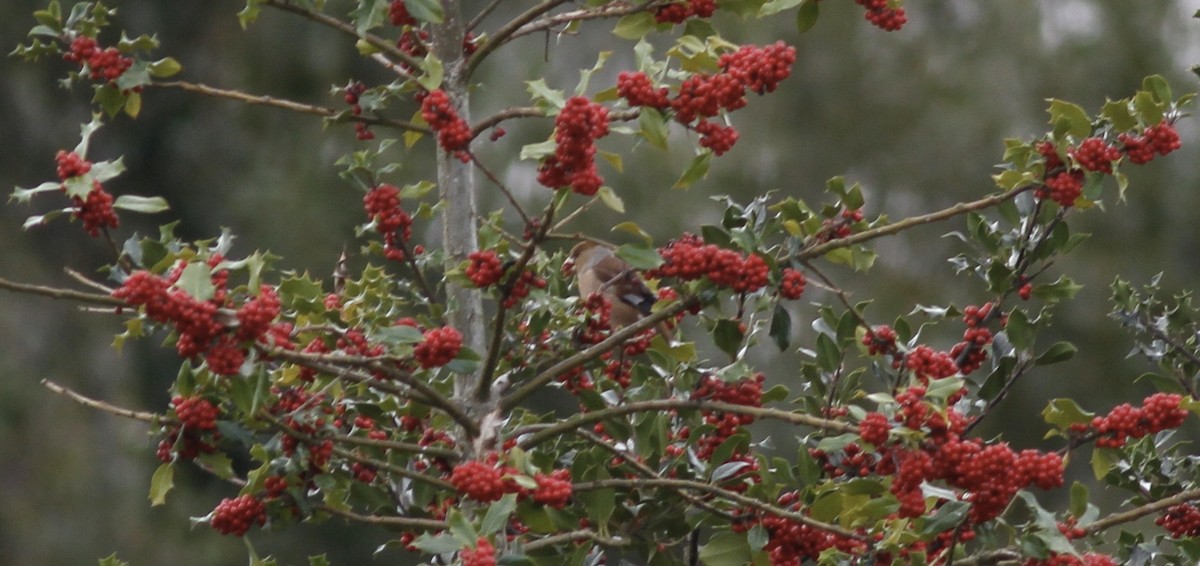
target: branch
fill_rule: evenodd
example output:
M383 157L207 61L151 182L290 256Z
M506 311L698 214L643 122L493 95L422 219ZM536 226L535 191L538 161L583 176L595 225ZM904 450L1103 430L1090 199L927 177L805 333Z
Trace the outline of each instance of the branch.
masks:
M332 453L340 457L369 465L391 474L444 489L453 490L454 486L448 481L435 477L411 471L399 466L358 454L335 446L332 449ZM262 412L257 417L267 421L288 435L308 444L316 444L325 439L296 429L267 413Z
M691 480L675 479L609 479L581 482L574 485L575 491L586 491L611 487L628 487L633 488L656 487L697 490L767 513L781 517L846 538L867 542L874 541L871 537L845 529L839 526L822 522L797 512L787 510L711 484Z
M631 466L644 477L655 479L662 479L661 475L645 464L639 461L637 456L621 449L605 441L589 430L576 428L575 434L582 437L623 460L625 464ZM730 513L717 508L697 497L680 491L679 495L693 505L726 520L732 520L736 517Z
M320 504L315 507L336 516L353 521L373 525L399 527L432 531L439 531L447 529L449 525L445 522L429 519L389 516L363 515L324 504Z
M472 162L493 184L497 186L521 218L527 228L532 224L531 220L527 214L516 199L512 192L508 188L496 175L481 162L475 154L470 154L470 158Z
M47 379L42 379L41 384L52 392L62 395L82 405L118 416L158 425L168 424L174 421L168 417L151 412L137 411L120 407L88 397Z
M518 118L541 117L547 117L544 111L534 107L513 107L502 110L491 115L477 123L472 129L472 140L486 130L493 127L506 120Z
M0 278L0 289L8 290L14 292L39 295L57 299L65 299L94 304L121 307L129 306L124 300L107 295L100 295L68 289L30 284L19 283Z
M361 437L346 435L336 434L328 437L336 442L380 449L412 453L454 461L462 460L463 456L457 451L429 446L423 446L418 444Z
M831 251L885 236L891 235L916 226L940 221L977 210L993 207L1013 198L1024 192L1034 189L1038 185L1026 185L1002 193L996 194L974 201L957 204L945 209L922 215L907 218L894 223L832 240L812 247L797 254L797 258L802 260L821 256Z
M490 397L492 384L501 353L502 342L504 334L504 325L507 309L502 301L494 318L494 325L491 343L489 347L487 359L476 392L476 400L485 401ZM505 300L510 295L516 283L522 276L525 268L532 259L540 242L544 239L553 220L558 200L552 197L547 205L542 224L533 236L516 263L509 268L510 274L507 280L502 285Z
M580 413L552 425L541 428L517 444L522 448L527 449L555 436L572 431L580 426L625 414L671 410L712 410L749 415L759 418L778 420L785 422L838 433L856 432L857 427L837 421L775 409L747 406L721 402L696 399L660 399L627 403L584 413ZM513 436L520 436L519 430L514 432Z
M225 98L249 104L269 106L303 114L308 114L331 118L339 114L337 110L327 107L307 104L265 95L254 95L235 90L222 89L202 84L182 81L150 82L150 87L172 88L218 98ZM349 114L343 118L351 122L361 122L369 125L388 126L403 130L428 134L432 132L428 127L417 126L408 122L358 115Z
M1131 522L1145 516L1159 512L1173 506L1200 499L1200 489L1192 489L1173 496L1140 506L1131 510L1111 515L1105 518L1094 522L1082 528L1089 535L1097 533L1120 524Z
M521 27L556 7L565 3L569 0L542 0L544 1L513 18L487 40L468 60L464 76L470 76L481 62L492 52L511 39Z
M338 378L364 384L371 388L418 401L441 410L450 416L454 421L473 433L478 434L478 427L463 410L428 384L418 379L412 373L399 371L382 363L381 359L323 354L308 354L279 349L263 349L264 354L332 375ZM345 363L383 372L413 389L407 390L390 383L331 364Z
M667 307L615 332L606 339L553 365L525 383L501 400L500 407L502 411L511 410L524 399L554 379L563 372L619 346L645 329L653 327L659 323L691 307L696 298L679 301Z
M520 29L511 34L513 39L533 33L576 21L619 17L642 11L652 10L670 2L652 2L639 5L634 5L614 2L596 9L586 9L567 12L544 18Z
M601 545L613 547L619 547L628 546L631 542L627 539L612 537L606 537L587 529L580 529L550 536L525 544L523 548L525 551L529 552L563 543L571 542L582 539L587 539Z
M359 34L355 26L336 18L295 5L288 0L262 0L261 4L270 6L299 15L305 18L336 30L353 37L364 41L379 51L386 53L395 59L403 62L415 68L421 68L422 62L397 48L392 42L369 33Z
M1021 559L1022 555L1020 552L1010 549L999 549L981 553L971 558L955 561L956 566L990 566L1017 561Z

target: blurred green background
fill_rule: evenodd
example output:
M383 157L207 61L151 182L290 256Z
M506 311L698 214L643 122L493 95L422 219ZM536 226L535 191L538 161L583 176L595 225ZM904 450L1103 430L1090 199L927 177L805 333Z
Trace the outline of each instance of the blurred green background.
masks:
M632 211L627 218L598 208L576 226L602 237L614 223L634 219L660 241L716 220L720 210L708 197L726 192L744 201L769 189L819 203L825 179L842 174L866 187L868 213L897 219L985 195L1005 137L1036 135L1046 129L1045 98L1065 98L1095 112L1107 97L1127 97L1147 74L1163 73L1178 93L1197 89L1189 67L1200 62L1200 31L1193 1L907 0L910 23L899 33L885 33L868 25L853 2L826 0L816 29L800 37L789 16L745 23L723 15L714 22L731 40L763 43L782 38L799 49L793 74L773 95L755 100L732 117L742 137L733 151L715 161L708 179L684 194L669 188L687 160L683 143L668 157L642 144L626 155L624 172L602 171ZM120 405L162 411L178 361L152 339L129 345L120 355L109 347L119 321L48 299L0 292L0 556L9 564L86 564L114 552L136 564L233 564L246 560L242 541L189 525L187 517L204 515L234 488L190 471L181 474L166 506L151 508L145 495L156 462L146 427L78 406L38 386L46 378ZM239 236L235 256L264 248L284 257L279 267L327 274L361 218L361 195L336 177L335 159L358 145L348 125L324 129L317 118L149 88L140 119L118 118L92 140L92 160L124 156L129 172L107 185L114 194L162 195L170 201L186 238L213 237L226 226ZM1068 338L1081 348L1076 359L1029 376L982 435L1001 434L1021 448L1036 446L1044 429L1037 414L1050 397L1069 396L1098 411L1149 392L1131 379L1148 368L1140 358L1124 358L1132 343L1106 316L1107 286L1118 272L1138 283L1163 270L1168 287L1192 288L1200 275L1194 212L1200 199L1200 145L1194 120L1180 123L1183 150L1132 172L1128 202L1074 217L1072 227L1094 237L1054 270L1086 284L1078 300L1060 310L1045 343ZM296 17L268 10L247 32L239 29L237 1L171 2L121 1L117 25L131 34L158 33L161 51L183 63L185 80L336 107L343 103L329 89L356 77L369 83L391 80L341 36ZM79 124L88 120L90 91L57 88L68 67L61 60L31 64L0 58L0 186L31 186L54 178L54 151L77 144ZM878 242L879 262L867 276L830 270L859 299L876 298L868 314L883 323L920 305L986 301L980 282L954 275L945 258L957 252L954 241L939 236L963 225L958 219ZM631 44L612 38L602 26L578 36L531 36L518 41L482 67L486 87L475 91L474 118L522 101L525 80L543 77L556 88L573 89L579 68L591 67L599 48L616 51L593 85L607 85L632 62ZM0 208L0 278L71 287L62 265L89 273L107 261L107 249L71 225L21 231L22 220L50 205L48 198ZM372 558L389 533L333 523L250 535L258 549L292 565L323 551L340 564L403 562L393 550ZM525 200L542 202L550 193L536 185L534 165L510 159L520 144L546 139L549 121L507 125L509 135L479 153ZM0 4L0 42L10 48L22 41L41 2L10 0ZM153 231L165 218L124 215L119 236ZM790 362L762 347L760 355L774 379L787 382ZM531 3L509 0L484 23L487 30ZM413 175L429 168L429 142L414 154ZM501 206L500 196L481 183L483 209ZM799 309L796 328L803 340L813 307ZM627 137L603 141L602 149L625 152ZM1087 478L1086 463L1076 462L1070 477ZM436 246L436 226L417 236ZM469 13L484 5L481 0L467 0Z

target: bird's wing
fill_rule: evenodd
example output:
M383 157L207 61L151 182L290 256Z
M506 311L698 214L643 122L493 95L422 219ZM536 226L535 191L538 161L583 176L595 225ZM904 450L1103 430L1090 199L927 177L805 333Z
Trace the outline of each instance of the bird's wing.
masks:
M606 287L606 292L635 307L645 315L649 314L652 306L657 301L657 297L651 292L638 275L627 263L612 255L608 255L596 261L592 267L592 272L600 285Z

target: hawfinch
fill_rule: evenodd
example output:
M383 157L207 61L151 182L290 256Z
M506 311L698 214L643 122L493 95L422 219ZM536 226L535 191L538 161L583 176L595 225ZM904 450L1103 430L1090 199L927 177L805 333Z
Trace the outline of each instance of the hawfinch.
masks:
M580 297L585 298L600 291L611 304L610 323L613 328L620 328L629 325L650 314L657 297L645 284L635 269L615 255L609 248L592 241L584 241L577 244L570 250L569 258L573 261ZM658 332L668 341L672 341L672 334L666 324L658 324Z

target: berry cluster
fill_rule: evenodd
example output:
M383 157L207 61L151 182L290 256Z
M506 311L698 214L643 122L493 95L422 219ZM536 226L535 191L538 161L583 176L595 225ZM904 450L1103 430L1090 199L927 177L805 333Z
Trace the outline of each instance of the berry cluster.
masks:
M1164 156L1181 147L1181 141L1177 132L1172 124L1165 120L1154 126L1146 127L1141 136L1134 136L1127 134L1122 134L1117 138L1123 145L1123 151L1129 158L1131 163L1140 164L1147 163L1153 159L1156 153Z
M76 195L71 197L72 202L73 215L81 221L86 232L93 237L98 237L104 228L116 228L120 224L113 208L113 197L106 191L98 180L93 180L91 188L84 197ZM66 191L65 181L85 175L92 169L92 163L84 159L76 153L59 150L56 154L56 173L62 183L61 188Z
M1074 170L1058 173L1045 179L1043 186L1036 191L1036 197L1044 199L1049 198L1064 207L1071 207L1082 193L1084 175L1082 171Z
M176 348L181 357L190 358L204 354L210 370L219 375L232 375L239 371L247 353L248 343L270 340L277 346L292 347L289 336L290 329L270 324L280 315L280 303L275 290L266 286L261 287L258 297L248 300L237 308L237 328L228 328L217 320L218 309L235 307L225 288L228 273L225 269L212 273L212 282L216 290L211 300L199 301L184 291L173 286L182 274L186 263L181 261L167 278L144 271L138 271L130 275L121 287L113 291L113 296L132 306L142 307L147 317L156 322L172 324L178 336ZM211 268L223 261L220 255L214 255L208 262Z
M1092 137L1081 142L1078 148L1070 148L1068 154L1082 167L1087 170L1111 174L1113 162L1119 159L1121 154L1117 148L1108 144L1102 138Z
M92 169L92 163L84 159L75 152L69 152L65 150L59 150L56 154L56 171L58 178L62 181L87 174Z
M534 271L526 269L515 280L503 299L502 304L505 308L511 309L517 305L527 296L532 288L545 289L547 285L547 281L539 276Z
M1157 125L1145 127L1140 135L1122 133L1117 136L1120 147L1113 146L1100 137L1090 137L1080 142L1079 146L1066 148L1075 166L1067 166L1054 144L1049 141L1037 142L1034 147L1044 158L1045 178L1035 192L1036 198L1053 200L1063 207L1072 207L1081 194L1086 171L1112 175L1114 164L1124 155L1132 164L1143 164L1149 162L1157 155L1166 155L1180 148L1181 142L1178 133L1170 121L1164 120Z
M678 239L671 241L668 245L658 250L665 262L660 266L647 272L648 276L657 278L674 277L684 280L694 280L706 277L717 286L729 288L736 292L745 293L753 292L766 286L769 278L770 270L766 262L761 256L754 254L744 256L736 251L719 247L713 244L705 244L701 238L692 234L685 234Z
M787 267L782 270L779 288L779 293L782 298L792 300L800 299L806 287L807 280L803 272Z
M366 86L361 82L356 81L351 83L344 88L344 101L351 106L351 111L353 115L358 116L362 114L363 109L359 103L362 95L366 90ZM374 133L369 130L369 126L363 122L354 122L357 140L364 141L374 139Z
M711 375L703 378L691 395L691 399L703 399L752 407L762 407L762 388L766 376L760 372L752 377L728 382ZM707 424L713 425L716 429L698 439L697 456L703 460L708 460L722 443L739 432L743 427L754 422L753 415L733 413L707 409L702 411L703 418Z
M875 26L886 31L895 31L901 29L907 21L904 9L900 7L889 7L890 0L854 0L866 9L865 19Z
M717 5L715 0L688 0L681 2L673 2L658 7L655 12L655 22L660 23L666 23L677 24L685 22L688 18L695 17L703 19L710 18L716 11Z
M1107 416L1095 416L1090 423L1090 427L1097 434L1096 443L1098 447L1118 448L1125 445L1129 438L1135 439L1181 426L1186 418L1188 411L1180 406L1182 398L1179 394L1155 393L1145 399L1141 408L1134 407L1127 403L1114 407ZM1084 433L1089 429L1088 425L1077 423L1071 427L1075 433Z
M435 89L426 94L421 102L421 112L423 118L433 131L437 133L439 144L444 151L455 154L464 163L469 161L470 157L467 151L472 137L470 126L466 121L459 117L450 100L449 96L441 89Z
M222 434L216 429L215 418L217 416L215 407L210 417L208 410L193 406L190 410L190 424L186 422L180 425L167 425L164 436L157 446L156 451L156 456L162 463L170 463L176 459L187 461L194 459L201 454L215 453L217 449L216 442L220 441Z
M467 276L477 288L482 288L490 286L498 282L504 273L501 261L495 252L491 250L477 250L468 255L469 264L465 272Z
M963 341L955 345L948 354L954 359L958 369L962 374L967 375L978 369L987 358L987 352L986 347L993 342L993 332L984 325L994 316L993 309L993 303L989 302L981 306L969 305L964 308L963 320L967 327L963 336ZM1001 320L1002 325L1007 321L1002 315Z
M405 259L404 245L412 236L412 220L408 213L401 208L400 190L395 186L388 184L380 184L365 195L363 201L366 214L374 223L375 230L384 237L384 251L386 258L398 261Z
M738 133L731 127L722 127L707 120L724 111L730 112L746 106L746 92L754 92L761 95L775 90L780 82L790 75L791 67L795 60L795 49L780 41L764 47L749 45L740 47L736 52L722 54L718 61L721 71L715 74L693 74L682 82L674 98L670 98L668 89L655 86L644 72L623 72L618 75L617 92L630 106L672 111L677 122L687 125L701 135L700 145L720 155L730 150L738 139ZM686 5L677 3L664 6L660 11L675 11Z
M70 45L69 51L62 56L65 61L79 64L88 71L88 75L91 80L102 80L106 82L113 82L132 66L134 60L123 56L116 47L101 48L96 39L85 36L77 36Z
M1166 512L1154 522L1163 528L1174 538L1190 538L1200 536L1200 509L1190 503L1183 503L1168 508Z
M569 99L555 120L555 153L544 159L538 170L538 182L544 186L553 189L568 186L576 193L587 196L595 195L604 181L597 171L594 158L596 153L595 141L609 134L607 108L580 95Z
M882 446L887 443L890 426L887 417L881 413L873 412L866 415L859 423L859 433L863 441L875 446Z
M762 514L758 521L770 536L764 549L767 553L772 566L798 566L809 561L817 561L828 549L834 549L851 554L862 554L865 549L864 543L850 539L786 518L768 514ZM794 512L804 512L802 500L797 492L786 492L777 499L777 506ZM749 528L748 523L743 523L739 528Z
M824 219L820 230L813 235L813 238L816 242L821 243L850 236L854 230L854 225L864 221L864 216L861 209L844 209L834 217Z
M1045 559L1029 559L1024 562L1022 566L1117 566L1117 562L1113 560L1110 556L1089 552L1079 556L1068 554L1051 553L1049 557Z
M587 316L583 328L580 332L579 339L583 344L595 344L601 342L608 334L611 329L611 304L604 294L597 292L590 295L578 306Z
M252 495L242 495L235 498L224 498L214 510L211 519L211 527L222 534L238 536L243 536L255 524L261 526L265 524L266 512L264 504Z
M662 87L656 88L647 75L642 72L623 71L618 74L617 87L618 95L627 101L629 105L639 107L648 107L661 110L667 108L671 105L668 88Z
M403 0L391 0L389 6L388 17L389 21L392 25L397 27L410 26L414 26L418 23L416 19L410 15L405 5Z
M495 548L486 537L479 537L476 542L475 548L461 550L460 557L463 566L496 566Z
M85 232L94 237L99 237L102 231L107 228L116 228L119 224L119 220L113 209L113 197L103 187L99 180L93 181L91 190L87 194L85 199L78 196L72 197L74 216L82 221Z
M573 489L569 470L561 469L555 471L548 475L538 473L534 476L537 486L532 495L532 499L539 504L559 509L563 508L569 501L572 495Z
M723 127L707 120L700 120L694 127L694 131L701 135L700 142L701 147L712 150L714 154L718 156L722 155L731 149L735 144L739 136L736 130L730 126Z
M499 464L499 455L493 452L486 455L485 461L472 460L456 465L450 473L449 481L459 493L473 500L486 503L498 500L505 494L516 493L521 500L531 497L537 503L556 508L563 508L572 496L573 488L568 470L557 470L549 474L536 473L532 479L537 486L531 490L524 487L517 482L516 478L523 475L517 469Z
M896 342L897 336L894 330L890 326L884 325L880 325L866 331L862 339L863 345L867 347L869 355L876 355L881 353L894 355L897 350Z
M184 429L194 431L211 431L216 429L216 419L219 414L219 409L206 399L199 397L188 397L176 396L171 401L172 406Z
M457 356L462 346L462 334L454 328L448 326L429 330L424 333L424 340L414 348L413 355L423 369L444 366Z
M893 419L898 426L925 433L924 441L914 447L889 434L892 426L882 413L869 413L858 423L861 440L874 447L874 452L866 452L862 446L850 444L836 457L817 450L809 450L830 476L865 476L872 473L882 476L892 476L890 491L900 503L899 517L922 517L928 510L921 484L940 481L959 492L959 499L970 503L969 526L991 520L1004 510L1018 491L1030 485L1049 490L1063 485L1063 459L1058 453L1044 453L1034 450L1014 451L1006 443L985 444L982 440L963 438L967 420L953 408L937 410L925 400L925 387L915 386L902 391L895 396L898 405Z

